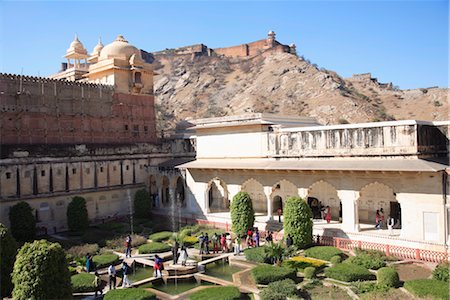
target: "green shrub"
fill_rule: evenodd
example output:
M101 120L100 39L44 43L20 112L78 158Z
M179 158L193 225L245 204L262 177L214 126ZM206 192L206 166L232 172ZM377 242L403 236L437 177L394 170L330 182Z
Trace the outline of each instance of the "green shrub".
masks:
M377 272L377 284L381 286L392 287L398 287L400 283L399 276L397 272L394 268L388 267L381 267Z
M181 228L180 233L181 235L185 235L188 236L197 234L203 228L201 225L197 224L193 225L188 225Z
M268 284L271 282L277 281L288 278L292 279L296 279L296 271L292 269L285 267L281 267L269 265L259 265L251 270L254 280L259 284Z
M170 239L174 234L173 232L165 231L161 231L163 232L158 232L150 235L149 238L151 241L155 242L166 241Z
M69 230L77 232L82 232L86 230L89 226L88 212L86 206L86 201L83 197L75 196L69 204L67 208L67 218L68 226Z
M437 266L433 272L433 279L440 280L440 281L449 282L449 279L450 265L447 261L447 263L444 263Z
M94 283L95 276L94 274L86 273L82 273L71 276L71 280L72 290L74 293L91 292L95 291L96 287Z
M247 261L255 262L260 263L268 263L269 261L265 249L265 247L256 247L254 248L249 248L244 250L244 254Z
M338 264L342 262L342 260L341 256L337 255L336 255L332 257L331 256L330 262L334 265Z
M118 263L119 261L119 256L111 253L112 254L105 254L97 255L93 256L93 262L96 268L98 269L102 268L107 267L112 264L114 265Z
M255 219L255 213L252 205L252 201L248 193L244 192L238 192L233 198L230 209L231 216L232 222L232 230L236 235L240 236L244 236L249 228L253 228Z
M238 288L233 286L221 286L219 287L212 287L203 289L199 291L193 293L189 296L189 300L208 300L212 299L217 300L236 300L241 299L241 294Z
M11 279L11 273L12 273L18 246L16 241L7 227L0 223L0 257L1 275L0 285L1 283L0 297L2 296L6 297L11 295L13 287Z
M298 197L289 197L286 201L284 208L284 222L283 226L285 235L290 234L293 240L294 245L300 248L304 248L308 245L312 243L312 230L313 226L312 217L312 212L310 208L306 202L302 199Z
M135 216L139 218L143 218L150 217L151 213L152 206L150 196L146 189L141 189L137 191L136 192L134 198L134 210Z
M259 295L262 300L285 299L296 294L297 290L295 282L291 279L285 279L283 280L277 281L270 283L269 283L268 287L263 289Z
M156 253L166 252L171 250L171 246L167 244L163 243L156 242L153 242L139 246L138 251L139 249L139 254L143 254Z
M52 243L45 240L39 240L32 243L25 243L23 247L18 252L12 276L14 285L13 294L13 299L66 299L72 297L70 274L64 251L58 243Z
M99 248L98 244L85 244L83 245L70 247L66 252L70 255L75 259L79 258L83 258L88 254L92 254L92 255L98 252Z
M149 291L142 289L115 289L107 292L103 298L105 300L127 300L131 299L136 300L156 300L156 295L153 293Z
M382 286L378 285L374 282L370 281L355 281L357 282L353 282L351 288L355 293L360 294L374 292L387 292L390 288L386 286Z
M371 269L376 270L382 267L386 266L385 259L387 258L381 252L377 251L370 251L358 250L354 252L356 252L356 256L352 257L349 258L346 262L362 266L368 269Z
M305 250L305 256L309 257L313 257L319 259L329 261L334 256L341 256L343 255L342 251L334 247L330 246L315 246Z
M434 279L422 279L416 280L408 281L404 283L404 288L416 296L421 297L428 297L440 299L449 299L449 290L448 283L446 282Z
M36 222L35 218L33 214L33 210L27 202L21 201L10 208L9 214L11 234L18 242L25 242L34 240L36 233Z
M312 267L306 267L303 272L305 278L310 279L314 278L316 273L316 268Z
M182 239L182 244L187 247L189 247L195 245L197 242L198 244L198 238L195 236L184 236Z
M350 264L338 264L334 266L326 269L325 270L325 276L331 278L342 281L349 282L361 280L372 280L376 277L369 271L365 268L361 266Z
M77 269L76 267L69 266L68 268L71 276L77 274L78 274Z

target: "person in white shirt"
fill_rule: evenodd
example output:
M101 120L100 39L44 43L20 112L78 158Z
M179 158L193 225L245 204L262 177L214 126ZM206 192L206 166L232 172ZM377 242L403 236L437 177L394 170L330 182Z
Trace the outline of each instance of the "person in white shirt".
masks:
M109 289L111 290L113 286L113 289L116 289L116 272L115 268L112 264L108 267L109 283Z

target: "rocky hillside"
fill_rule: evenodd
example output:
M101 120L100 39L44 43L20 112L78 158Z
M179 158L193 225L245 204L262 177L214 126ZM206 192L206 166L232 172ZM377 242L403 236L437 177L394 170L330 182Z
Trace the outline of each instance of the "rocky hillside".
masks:
M409 90L399 90L370 78L354 78L344 79L334 72L318 68L302 58L288 53L264 53L256 57L244 59L208 56L199 57L171 55L158 55L154 63L155 70L158 74L155 78L155 90L159 123L160 128L172 128L180 119L221 116L251 112L266 112L287 115L301 115L314 117L324 124L348 123L400 119L443 120L448 119L448 89L433 88Z

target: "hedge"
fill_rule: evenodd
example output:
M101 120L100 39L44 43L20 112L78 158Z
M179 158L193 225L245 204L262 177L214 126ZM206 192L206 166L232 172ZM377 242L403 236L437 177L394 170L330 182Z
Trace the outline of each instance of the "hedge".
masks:
M13 299L66 299L71 298L72 292L70 274L64 251L58 243L52 243L45 240L39 240L32 243L26 243L18 252L14 266L12 281L14 285L13 294Z
M198 237L194 236L185 236L182 238L182 242L184 246L189 247L194 245L199 242Z
M292 237L294 245L300 248L304 248L312 243L312 229L313 231L312 213L311 209L306 202L302 199L298 197L289 197L286 201L284 208L284 221L283 225L285 236L289 235Z
M380 268L377 272L377 283L379 286L394 287L394 288L399 286L400 285L400 281L399 276L397 272L394 268L386 267L382 267L384 268Z
M156 295L153 293L149 291L142 289L136 289L131 288L127 289L116 289L108 291L103 298L103 300L127 300L131 299L136 300L156 300Z
M338 264L342 262L342 257L338 255L333 256L330 260L330 262L334 265Z
M297 290L295 282L291 279L283 279L285 280L276 281L271 283L267 286L268 287L263 289L259 295L262 300L285 299L286 299L286 297L294 296L297 292Z
M440 281L449 282L450 264L448 263L444 263L439 265L438 265L433 272L433 279L440 280Z
M111 253L112 254L105 254L97 255L93 256L93 258L94 266L98 269L104 268L109 266L112 264L114 265L118 263L119 261L119 256Z
M71 231L78 232L82 232L86 230L89 226L88 213L86 205L86 201L83 197L75 196L69 204L67 208L67 219L68 227Z
M138 251L139 249L139 254L143 254L156 253L166 252L171 250L171 246L167 244L158 242L153 242L139 246Z
M305 250L305 256L310 257L312 257L323 260L328 261L334 256L338 255L341 256L343 255L343 252L335 247L329 246L315 246Z
M434 279L422 279L416 280L408 281L404 283L404 288L416 296L421 297L430 297L440 299L449 299L449 290L448 283L446 282Z
M362 251L360 250L356 252L356 256L352 257L351 257L345 262L350 263L362 266L368 269L378 270L386 265L385 261L386 257L384 255L377 251Z
M323 268L326 264L325 262L312 258L305 257L301 256L295 256L284 262L282 264L286 266L298 270L296 271L301 271L307 267L311 267L318 268L318 269Z
M0 293L0 297L2 296L6 297L10 296L12 291L13 287L11 279L11 273L12 273L18 246L16 241L7 227L0 223L0 263L1 269L0 282L1 288Z
M24 242L33 241L36 235L36 220L33 214L33 210L27 202L21 201L10 208L9 214L11 233L15 239L19 242Z
M255 213L252 205L252 201L248 193L244 192L238 192L233 198L231 204L230 211L232 223L232 231L237 235L243 237L246 233L248 229L253 228L255 219Z
M264 245L263 247L258 247L245 249L244 252L245 257L247 261L255 262L260 263L268 263L269 261L265 249Z
M217 300L236 300L241 299L241 294L238 288L234 286L222 286L220 287L214 287L206 288L196 292L192 293L189 297L190 300L208 300L212 299Z
M134 198L134 212L136 217L139 218L143 218L150 217L152 208L151 198L149 193L148 193L146 189L141 189L137 191L136 192Z
M149 238L151 241L155 242L166 241L170 239L174 234L173 232L167 231L161 231L163 232L158 232L150 235Z
M95 286L94 282L95 276L94 274L86 273L81 273L71 276L71 280L72 290L74 293L91 292L95 291Z
M331 278L342 281L349 282L361 280L362 281L367 280L371 280L375 279L375 275L374 275L364 267L347 263L348 264L338 264L332 267L325 269L325 276Z
M259 284L268 284L272 282L290 278L291 279L296 279L296 271L290 268L285 267L281 267L270 265L259 265L251 270L254 280Z
M316 268L312 267L306 267L304 270L304 277L308 279L311 279L315 277L316 272Z

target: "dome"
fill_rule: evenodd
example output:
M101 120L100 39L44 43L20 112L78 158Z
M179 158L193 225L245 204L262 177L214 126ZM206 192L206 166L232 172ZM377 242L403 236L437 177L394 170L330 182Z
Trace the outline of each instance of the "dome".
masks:
M84 48L83 44L79 41L78 36L75 36L74 40L72 42L66 52L68 54L66 55L73 54L81 54L85 55L87 54L87 50Z
M104 47L104 46L101 41L101 39L99 39L98 43L94 48L91 54L91 56L99 56L101 51Z
M121 58L127 60L129 60L134 53L138 58L142 59L140 50L133 46L134 45L129 44L127 40L125 40L123 36L119 35L114 42L107 45L101 50L99 60L111 58Z

